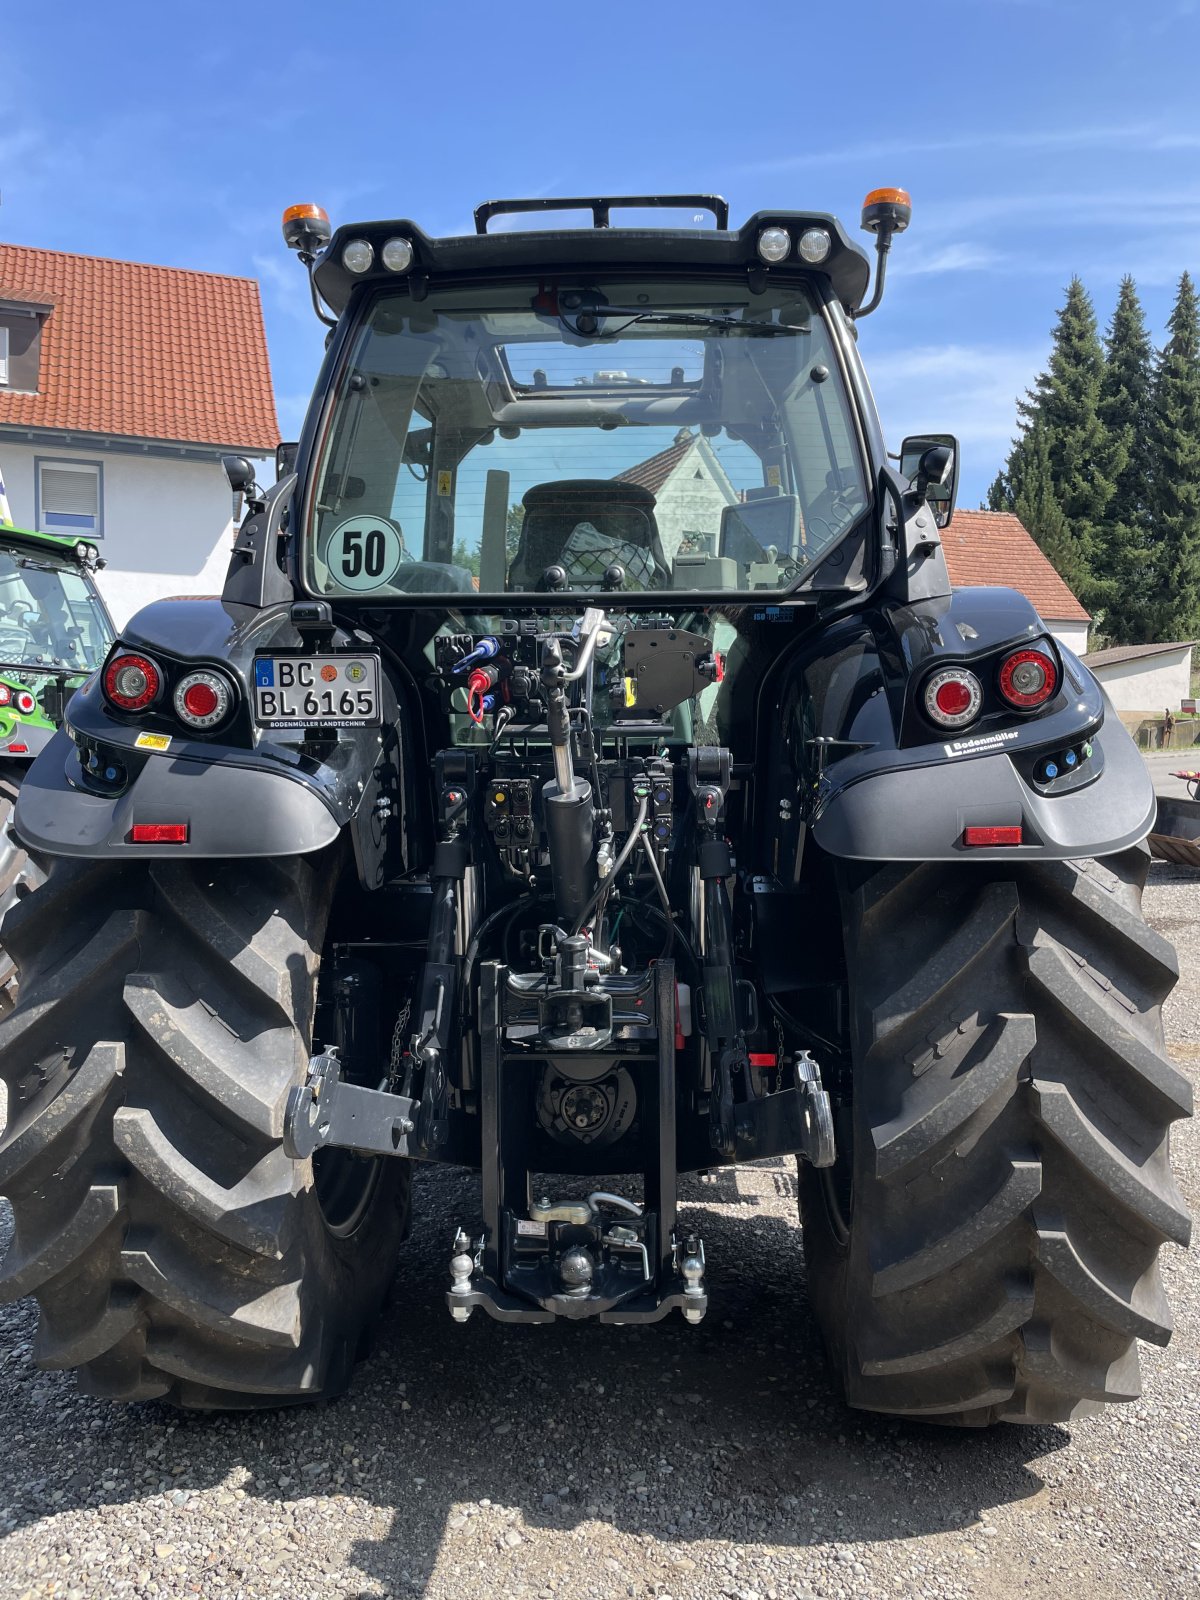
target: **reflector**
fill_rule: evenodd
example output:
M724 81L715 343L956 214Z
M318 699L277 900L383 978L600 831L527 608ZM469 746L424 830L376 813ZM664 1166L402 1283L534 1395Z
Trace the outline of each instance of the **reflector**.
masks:
M131 831L131 842L136 844L141 843L159 843L184 844L188 842L189 832L189 823L134 824Z
M1008 825L1004 826L969 826L963 830L962 844L971 847L1017 846L1023 844L1023 830L1021 825Z

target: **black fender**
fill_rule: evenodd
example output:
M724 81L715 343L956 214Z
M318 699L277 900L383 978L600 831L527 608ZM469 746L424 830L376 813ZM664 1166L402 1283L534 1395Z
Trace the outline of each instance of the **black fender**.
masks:
M764 821L774 834L776 876L797 876L807 835L830 855L856 860L1059 859L1108 854L1139 841L1149 832L1156 811L1153 788L1144 764L1093 675L1071 652L1055 641L1027 598L1012 590L980 587L905 605L885 603L856 613L814 635L781 665L778 684L767 683L764 727L770 728ZM1014 647L1037 642L1060 663L1060 689L1034 714L1015 712L1000 700L995 684L999 663ZM950 664L967 664L985 685L984 711L959 735L936 729L922 712L920 694L931 672ZM1023 844L980 848L963 844L966 827L1021 826ZM1044 760L1061 755L1059 778L1042 782ZM1066 752L1075 752L1075 767L1066 769Z
M47 855L213 857L294 855L319 850L349 829L362 882L369 889L419 864L423 831L411 823L423 814L416 788L411 722L400 707L412 696L401 675L386 665L382 673L383 717L381 728L333 729L318 747L290 740L289 733L255 728L250 709L255 652L305 648L285 602L261 609L211 599L154 602L132 618L113 651L142 650L163 669L168 683L158 705L146 714L124 718L109 706L100 690L101 670L73 697L64 726L29 769L13 823L24 845ZM171 682L196 665L218 667L237 685L239 703L229 724L212 737L188 731L170 707ZM130 830L142 822L187 822L187 844L133 844Z

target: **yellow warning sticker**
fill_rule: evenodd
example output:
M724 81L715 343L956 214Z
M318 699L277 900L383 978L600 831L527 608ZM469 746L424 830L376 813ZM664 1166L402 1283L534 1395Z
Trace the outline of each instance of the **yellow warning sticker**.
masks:
M452 493L452 471L444 470L437 473L437 495L448 498Z
M767 485L770 487L781 487L781 472L778 465L772 465L767 467Z
M163 734L147 732L143 732L138 734L135 740L135 748L162 752L168 749L172 741L171 736Z
M637 701L637 687L636 678L627 675L624 679L624 685L625 705L627 709L635 706Z

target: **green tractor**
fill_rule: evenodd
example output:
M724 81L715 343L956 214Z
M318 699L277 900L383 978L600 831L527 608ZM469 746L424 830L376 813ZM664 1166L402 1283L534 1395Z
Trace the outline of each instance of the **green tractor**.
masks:
M9 821L24 774L63 720L66 701L103 660L115 636L112 622L92 576L101 565L96 546L88 541L0 526L0 915L38 880L39 874L9 832ZM11 962L0 947L0 1016L13 1008L16 976Z

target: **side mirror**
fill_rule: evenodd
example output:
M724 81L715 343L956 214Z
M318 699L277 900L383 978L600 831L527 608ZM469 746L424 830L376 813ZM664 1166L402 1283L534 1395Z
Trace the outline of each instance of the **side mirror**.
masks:
M956 499L959 451L957 438L949 435L925 434L906 438L901 447L900 475L909 481L918 499L929 504L938 527L943 528L950 523Z
M278 444L275 455L276 482L294 472L299 447L298 443L292 442Z

